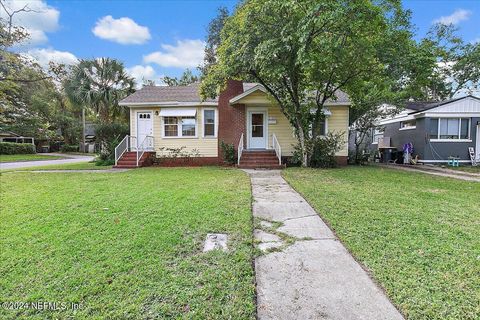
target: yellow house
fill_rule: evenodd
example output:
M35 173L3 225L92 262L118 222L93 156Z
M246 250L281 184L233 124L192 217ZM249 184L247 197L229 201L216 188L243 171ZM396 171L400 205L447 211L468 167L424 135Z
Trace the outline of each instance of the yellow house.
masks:
M189 158L189 164L201 165L206 164L217 164L223 162L221 141L234 146L237 158L237 164L241 167L282 167L293 153L297 140L292 127L277 105L268 95L262 85L254 83L244 83L232 80L228 82L226 89L215 99L200 100L198 84L174 87L146 86L120 102L121 106L130 107L130 134L118 146L116 152L116 167L133 167L142 165L149 154L153 154L166 160ZM339 164L346 164L348 152L347 138L350 102L346 94L339 92L335 100L326 102L324 111L326 119L322 126L323 132L340 132L345 134L345 145L336 155Z

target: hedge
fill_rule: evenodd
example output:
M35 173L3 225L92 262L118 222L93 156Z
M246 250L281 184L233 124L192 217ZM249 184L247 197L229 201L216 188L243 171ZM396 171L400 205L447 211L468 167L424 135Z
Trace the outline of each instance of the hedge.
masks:
M0 142L0 154L35 154L36 152L35 146L31 144L23 143L22 143Z
M64 145L60 147L60 151L63 152L78 152L79 150L79 146L77 145Z

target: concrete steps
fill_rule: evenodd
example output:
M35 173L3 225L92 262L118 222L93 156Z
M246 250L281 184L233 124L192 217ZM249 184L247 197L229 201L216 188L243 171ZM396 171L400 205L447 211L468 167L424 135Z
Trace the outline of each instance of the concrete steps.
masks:
M267 169L280 169L284 168L284 165L280 165L277 157L274 150L260 150L256 151L248 150L243 152L240 161L239 168L248 169L254 169L258 168Z
M113 168L137 168L136 158L138 153L134 152L125 152L122 156L117 163L117 165L114 165ZM151 157L156 153L154 152L145 152L142 157L139 161L138 163L138 167L142 167L149 166L152 164Z

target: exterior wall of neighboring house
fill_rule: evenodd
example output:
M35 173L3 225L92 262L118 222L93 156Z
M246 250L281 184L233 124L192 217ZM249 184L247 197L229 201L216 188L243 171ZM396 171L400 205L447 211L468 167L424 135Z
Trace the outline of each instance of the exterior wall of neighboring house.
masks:
M470 157L468 152L468 148L471 147L476 148L477 134L477 124L480 120L480 117L471 117L470 120L470 141L464 142L459 141L437 142L427 140L427 143L425 144L424 157L421 159L436 160L444 160L450 157L457 157L465 161L470 161ZM429 123L431 118L427 118L425 121ZM425 134L429 131L427 130Z
M420 159L425 159L424 153L426 142L425 119L416 119L416 128L400 129L400 122L397 122L385 125L384 137L390 137L390 143L392 147L396 147L398 151L402 151L404 144L408 143L412 143L414 147L415 154L418 154Z
M136 128L137 114L140 112L150 111L152 115L154 143L154 149L157 153L157 157L168 153L160 148L176 148L185 147L184 151L193 153L195 149L198 151L200 157L218 157L218 133L216 137L203 137L203 109L218 109L215 107L207 107L197 106L196 108L196 137L180 137L176 138L172 137L164 137L164 129L162 117L155 113L160 113L162 109L180 109L176 107L146 107L130 108L130 136L137 136L137 126ZM218 112L216 112L216 124L218 127Z
M450 157L455 157L464 162L470 162L469 147L473 147L476 151L478 159L480 156L477 130L477 126L480 120L480 99L470 96L468 96L444 102L440 102L424 109L418 111L410 110L404 114L397 118L387 119L379 123L384 129L383 137L389 137L391 146L397 148L400 152L404 144L409 142L413 143L414 149L414 154L418 154L420 161L428 163L447 162ZM464 124L464 120L457 119L469 119L468 139L461 136L461 124ZM408 127L401 128L403 121L411 124L415 120L415 127ZM458 122L447 126L442 125L446 122L453 119L458 120ZM435 131L436 138L430 137L431 127ZM446 130L443 134L449 138L441 138L441 127ZM449 130L453 127L453 131ZM458 129L458 136L456 133Z

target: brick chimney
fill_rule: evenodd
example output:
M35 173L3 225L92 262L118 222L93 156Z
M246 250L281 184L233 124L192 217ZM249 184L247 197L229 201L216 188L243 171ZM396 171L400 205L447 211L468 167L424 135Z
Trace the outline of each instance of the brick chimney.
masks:
M231 106L229 102L230 99L244 92L243 89L243 82L236 80L228 80L225 90L221 92L219 96L218 107L219 120L218 131L218 150L219 158L222 158L221 140L229 144L233 144L236 151L242 132L246 137L245 122L246 124L245 111L245 105L237 105Z

